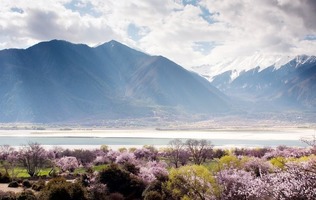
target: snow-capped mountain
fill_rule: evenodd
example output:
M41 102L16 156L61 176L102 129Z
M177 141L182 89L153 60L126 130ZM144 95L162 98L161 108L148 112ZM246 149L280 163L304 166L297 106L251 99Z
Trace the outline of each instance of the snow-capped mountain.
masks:
M288 62L294 58L290 56L278 55L264 55L257 53L253 54L255 55L249 56L245 56L234 59L229 58L216 63L199 66L192 67L192 70L203 76L212 82L213 77L220 74L224 73L228 71L232 71L231 76L232 80L239 76L241 72L250 70L257 67L260 67L260 71L268 67L273 66L277 69Z
M287 109L291 108L300 109L309 109L316 110L316 57L312 56L302 55L294 57L278 56L266 57L257 55L252 57L248 57L244 59L240 58L234 61L219 65L213 65L209 71L205 67L193 68L208 79L212 84L234 100L241 100L248 106L253 105L253 107L265 110L273 110L283 108Z

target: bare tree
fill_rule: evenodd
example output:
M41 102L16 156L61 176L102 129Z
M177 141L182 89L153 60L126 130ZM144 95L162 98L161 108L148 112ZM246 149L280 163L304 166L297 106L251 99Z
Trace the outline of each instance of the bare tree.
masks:
M312 153L316 153L316 135L313 135L313 136L306 138L308 137L303 138L303 137L300 139L302 142L306 144L312 148Z
M177 169L179 166L179 162L181 162L181 154L183 153L184 149L184 143L179 139L173 139L175 140L171 140L169 143L170 148L169 155L170 162L174 164Z
M44 148L39 145L41 144L35 143L29 143L28 145L21 148L19 152L19 159L20 161L26 169L28 173L31 177L36 176L37 176L40 171L43 167L47 160L47 156L46 152Z
M199 140L193 139L188 139L185 143L185 145L188 151L190 152L192 159L195 164L199 165L206 161L206 159L211 157L211 154L213 146L210 142L204 139Z

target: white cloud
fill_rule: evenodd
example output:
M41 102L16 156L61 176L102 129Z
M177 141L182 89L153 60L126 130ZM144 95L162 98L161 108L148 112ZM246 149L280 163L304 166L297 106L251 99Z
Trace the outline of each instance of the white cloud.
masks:
M295 53L306 53L303 51L298 51L298 49L304 50L299 45L305 44L301 40L308 34L316 34L315 29L311 26L306 25L311 22L312 12L307 16L302 15L303 10L306 6L307 1L302 0L292 4L294 8L287 8L288 2L284 0L282 2L273 0L259 1L251 1L245 0L233 1L223 0L225 1L213 0L204 1L204 5L208 7L208 9L217 11L221 14L215 16L216 20L220 21L228 26L227 30L231 36L224 41L222 45L214 49L211 58L215 59L216 57L231 56L250 55L255 52L275 54L287 54L291 55ZM293 11L295 7L298 11Z
M310 39L316 35L316 3L312 0L299 0L295 1L285 0L238 0L234 1L228 0L211 0L187 1L183 4L178 0L138 0L130 1L124 0L120 1L98 0L49 0L43 1L21 0L1 0L0 5L0 49L13 47L24 48L43 40L62 39L77 43L86 43L92 46L114 39L151 54L163 55L186 67L210 63L222 59L234 57L251 55L256 52L267 54L285 54L289 55L302 54L314 54L316 50L316 40Z

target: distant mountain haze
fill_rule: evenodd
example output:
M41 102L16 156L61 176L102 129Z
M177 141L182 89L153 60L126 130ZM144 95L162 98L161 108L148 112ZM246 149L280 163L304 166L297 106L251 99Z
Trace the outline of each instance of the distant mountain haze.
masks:
M114 40L94 48L82 44L73 44L65 41L53 40L48 42L43 42L26 49L9 49L0 51L0 122L59 122L91 120L99 120L129 118L140 118L164 115L199 114L209 114L228 111L230 107L229 99L205 79L196 74L185 69L173 62L161 56L153 56L134 50Z

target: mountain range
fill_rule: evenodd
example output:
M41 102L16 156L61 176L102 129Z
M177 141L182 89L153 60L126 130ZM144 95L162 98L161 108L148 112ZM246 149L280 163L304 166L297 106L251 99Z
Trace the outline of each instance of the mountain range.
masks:
M246 110L263 111L272 111L276 112L294 110L306 112L316 112L316 56L299 55L295 57L283 56L273 56L267 57L259 55L255 55L251 57L241 58L236 60L224 62L212 65L206 65L193 68L196 72L200 74L210 81L215 86L232 99L236 103Z
M0 122L41 122L45 123L60 122L72 122L97 121L110 119L159 117L172 116L221 113L230 110L229 98L221 92L208 81L197 74L187 70L162 56L152 56L130 48L116 41L111 41L93 48L83 44L75 44L65 41L54 40L46 42L42 42L26 49L6 49L0 51Z
M264 56L257 54L251 57L241 58L234 60L225 60L220 63L195 67L190 71L162 56L153 56L133 49L114 40L95 47L90 47L84 44L75 44L60 40L54 40L39 43L26 49L6 49L0 51L0 122L63 123L80 123L91 122L92 124L110 120L150 119L167 121L187 119L204 118L250 113L286 113L290 111L316 113L316 57L304 55L294 57L286 56Z

